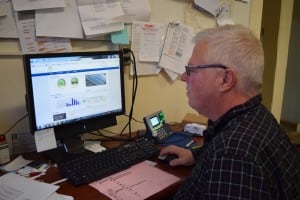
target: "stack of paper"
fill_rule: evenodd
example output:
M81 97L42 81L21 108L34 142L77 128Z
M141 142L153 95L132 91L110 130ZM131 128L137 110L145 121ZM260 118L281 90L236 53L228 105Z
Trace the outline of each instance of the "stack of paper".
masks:
M178 74L182 74L185 70L184 66L187 65L189 59L192 53L193 48L194 44L192 40L194 35L193 28L186 25L180 22L171 22L166 26L165 24L148 22L134 21L132 25L132 41L131 48L134 53L138 63L138 67L136 73L139 75L146 75L157 74L163 69L173 81L178 77ZM133 74L133 70L131 68L131 74Z
M57 194L55 191L60 187L54 185L36 181L28 178L23 177L19 175L12 173L8 173L0 177L0 199L11 200L22 200L26 199L35 200L72 200L73 198L74 197L63 195Z

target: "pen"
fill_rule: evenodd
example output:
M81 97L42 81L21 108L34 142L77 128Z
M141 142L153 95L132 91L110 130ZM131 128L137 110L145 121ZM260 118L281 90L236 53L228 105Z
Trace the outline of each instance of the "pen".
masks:
M193 150L201 148L201 146L196 145L198 146L193 146L192 148Z
M192 143L193 144L194 141L192 139L190 142L185 145L185 147L189 147Z
M64 179L61 179L57 181L51 183L51 184L56 185L60 183L68 180L67 178L62 178Z

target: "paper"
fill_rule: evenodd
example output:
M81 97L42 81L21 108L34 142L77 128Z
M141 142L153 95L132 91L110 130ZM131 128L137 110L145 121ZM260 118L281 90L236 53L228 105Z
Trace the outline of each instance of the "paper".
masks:
M36 145L37 149L37 152L39 152L55 148L57 147L57 145L55 137L54 130L53 128L48 128L50 129L45 129L38 131L35 132L34 135Z
M142 29L140 31L140 46L139 61L158 62L160 58L161 48L161 36L159 28L152 24L147 24L146 26L142 27Z
M13 12L13 10L11 1L0 1L0 38L18 38L17 30Z
M230 4L228 3L224 3L220 9L220 12L217 17L217 22L218 26L223 26L227 24L234 24L234 23L231 17Z
M35 35L35 17L34 12L30 11L25 11L27 12L17 12L16 11L15 16L19 38L20 43L23 55L24 54L44 53L65 52L71 52L72 50L70 39L64 38L53 38L45 37L37 38Z
M185 4L184 13L184 19L185 24L192 27L195 33L199 32L207 28L211 28L216 26L216 20L214 16L209 16L204 12L199 12L199 10L195 9L195 8L190 2L186 2Z
M61 8L65 7L65 0L12 0L13 6L15 11L33 10L49 8Z
M195 6L200 8L206 11L216 17L218 15L219 11L219 6L220 0L194 0L194 4Z
M193 36L193 32L192 28L188 26L181 23L174 22L170 22L168 26L167 33L165 39L161 57L160 59L159 66L170 70L179 74L182 74L185 70L184 66L186 66L189 59L192 53L194 45L192 41Z
M127 27L125 26L124 30L116 32L111 33L111 40L113 44L129 44L129 37Z
M49 196L47 200L72 200L75 199L71 196L59 194L55 192L53 193Z
M171 185L177 182L181 179L173 175L165 172L155 167L148 165L147 162L142 162L128 169L105 178L90 184L93 187L110 198L114 200L125 199L136 200L140 200L145 199Z
M79 14L77 8L76 0L66 0L66 7L64 8L44 9L40 10L36 10L36 36L54 37L77 38L84 38L83 31L81 25Z
M12 173L8 173L0 177L0 199L3 200L37 200L45 200L49 198L59 187L54 185L36 181L28 178L23 177L19 175Z
M112 1L112 2L104 0L96 0L92 1L78 0L78 9L84 33L87 38L94 37L108 33L123 30L124 28L124 19L123 21L124 15L123 10L119 1Z
M101 141L84 141L84 148L95 153L100 152L106 150L106 148L105 147L101 145Z
M134 21L149 21L150 19L151 9L150 5L149 0L121 0L121 4L124 12L124 19L125 23L131 23Z
M164 70L167 74L171 80L176 80L178 78L178 74L172 71L165 68L164 69Z
M140 61L140 53L142 53L142 58L146 58L148 52L153 51L151 50L156 51L155 55L156 53L157 55L157 45L152 46L156 49L153 50L150 45L146 48L145 46L145 49L141 50L143 43L144 45L148 44L144 41L140 41L146 37L140 36L144 34L143 31L146 29L143 29L147 27L154 32L156 32L152 34L156 35L156 39L159 40L155 43L159 42L159 50L159 54L161 54L162 44L163 46L164 35L166 31L166 27L165 25L161 23L143 22L138 21L134 21L132 24L132 35L131 50L134 52L136 60L137 66L137 75L150 75L157 74L159 73L161 69L158 65L158 62L150 62ZM131 76L133 73L133 69L131 66Z
M16 171L32 162L32 160L28 160L24 159L21 155L19 156L9 163L3 166L1 166L1 170L3 170L7 172L12 172Z

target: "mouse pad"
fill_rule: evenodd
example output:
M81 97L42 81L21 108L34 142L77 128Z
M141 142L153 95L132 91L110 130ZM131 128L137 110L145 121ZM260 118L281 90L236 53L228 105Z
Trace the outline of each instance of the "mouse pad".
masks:
M187 148L187 147L191 147L194 142L193 141L193 137L192 135L181 132L175 132L169 136L159 144L163 146L174 145Z

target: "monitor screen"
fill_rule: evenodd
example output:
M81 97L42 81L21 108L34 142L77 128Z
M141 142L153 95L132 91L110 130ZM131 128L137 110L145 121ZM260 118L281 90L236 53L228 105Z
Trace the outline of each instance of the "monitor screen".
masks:
M65 53L24 55L24 64L27 96L26 96L31 132L33 132L49 128L54 128L56 139L66 139L87 132L111 126L116 124L116 116L125 113L124 80L122 60L123 56L121 51L103 51L99 52L81 52Z

